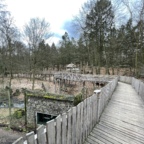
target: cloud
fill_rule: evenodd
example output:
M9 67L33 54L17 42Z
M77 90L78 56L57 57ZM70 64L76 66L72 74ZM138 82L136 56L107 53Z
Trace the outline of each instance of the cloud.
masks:
M69 36L71 37L78 38L79 36L79 34L76 30L74 26L74 24L72 20L68 21L65 21L63 24L62 29L64 29L67 33L68 31Z
M56 34L57 34L55 39L56 40L59 38L58 35L63 35L66 30L73 34L71 27L72 26L65 26L69 23L68 22L72 20L73 16L79 13L79 9L80 9L82 5L86 0L5 0L8 9L11 13L15 20L15 22L19 29L22 29L25 24L32 18L36 17L45 18L47 22L49 22L51 26L51 31Z

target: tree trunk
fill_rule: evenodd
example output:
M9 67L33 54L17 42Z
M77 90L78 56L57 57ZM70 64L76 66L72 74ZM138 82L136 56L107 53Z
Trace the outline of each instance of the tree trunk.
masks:
M34 90L35 80L35 68L33 69L33 73L32 86L32 90Z
M10 89L8 89L8 95L9 107L9 128L11 128L11 100Z

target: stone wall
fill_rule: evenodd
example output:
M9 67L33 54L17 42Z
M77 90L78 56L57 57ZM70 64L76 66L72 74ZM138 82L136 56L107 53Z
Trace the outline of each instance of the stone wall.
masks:
M43 113L57 116L58 115L63 113L67 111L72 107L73 107L73 101L63 100L50 99L42 97L38 97L30 96L29 98L28 96L27 109L27 119L28 125L34 126L36 121L36 115L37 111L39 113Z

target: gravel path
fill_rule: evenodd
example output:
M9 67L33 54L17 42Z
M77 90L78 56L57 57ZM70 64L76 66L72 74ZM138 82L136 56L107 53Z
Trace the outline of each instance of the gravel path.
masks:
M18 132L11 130L6 130L6 128L0 128L0 144L12 144L12 142L13 142L17 139L22 136L26 136L24 135L26 134Z

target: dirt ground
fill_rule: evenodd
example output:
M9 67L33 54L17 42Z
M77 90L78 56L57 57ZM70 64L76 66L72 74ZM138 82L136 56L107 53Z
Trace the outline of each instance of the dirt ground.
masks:
M11 87L14 93L16 90L17 89L21 90L22 88L31 89L32 87L32 81L28 80L30 79L22 78L16 78L12 79ZM48 80L41 81L43 80L37 80L35 81L35 85L34 89L41 90L43 90L42 86L42 82L43 83L49 93L54 93L59 94L59 86L57 83L56 86L53 82L49 82ZM67 91L61 91L61 94L74 95L75 95L81 91L83 87L82 83L80 82L71 82L69 86L69 84L67 84ZM8 85L9 79L7 78L5 78L5 82L4 85L0 84L0 88L5 87ZM23 100L24 97L22 93L21 95L17 97L21 100ZM92 85L90 84L86 84L88 88ZM56 88L56 93L55 91Z
M6 130L6 128L1 128L0 126L0 144L10 144L20 137L23 136L25 136L25 134L20 132L16 132L12 130ZM23 88L31 89L32 87L32 81L28 80L30 79L22 78L14 78L16 79L12 79L12 82L11 87L13 91L13 93L17 89L21 90ZM83 83L81 82L72 82L69 84L67 84L67 91L62 91L61 89L61 94L75 95L82 91L83 85ZM44 84L48 91L48 92L53 93L55 93L55 84L52 82L47 81L49 80L44 81L40 80L36 80L35 83L35 89L36 89L42 90L42 83ZM6 120L2 118L4 117L7 117L9 113L8 109L4 108L0 108L0 122L2 125L3 121L1 120ZM93 84L89 82L86 82L86 86L88 90L88 95L91 95L93 92ZM5 82L3 86L1 83L0 88L7 86L8 84L9 79L7 78L5 78ZM24 99L24 95L21 93L17 98L20 100L22 100ZM56 93L59 94L59 86L57 83L56 88ZM7 125L9 121L5 121L6 123ZM12 109L13 113L15 109Z
M12 144L12 142L13 142L19 138L21 137L25 137L25 134L20 132L17 132L12 130L8 130L8 128L4 127L0 127L0 144Z

